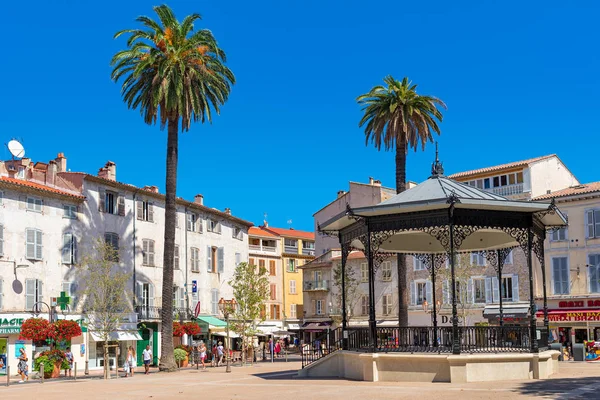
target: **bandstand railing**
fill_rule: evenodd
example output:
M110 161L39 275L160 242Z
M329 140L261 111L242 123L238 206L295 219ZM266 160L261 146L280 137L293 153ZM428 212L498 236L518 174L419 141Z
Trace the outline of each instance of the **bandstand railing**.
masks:
M342 329L340 328L329 330L323 333L310 343L304 344L301 346L302 368L330 354L342 349L343 345Z

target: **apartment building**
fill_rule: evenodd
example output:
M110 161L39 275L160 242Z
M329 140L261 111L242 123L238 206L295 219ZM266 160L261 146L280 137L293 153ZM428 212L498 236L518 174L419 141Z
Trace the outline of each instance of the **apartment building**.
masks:
M266 228L266 220L265 225L258 227L250 227L248 234L248 241L249 263L266 269L268 274L270 289L269 299L265 302L262 315L266 320L257 327L265 333L283 329L283 298L284 294L283 281L282 252L282 237Z
M161 308L164 217L164 197L154 185L140 188L117 181L115 163L108 162L95 175L67 170L65 157L61 153L54 161L33 164L27 159L20 160L14 167L10 161L0 165L6 169L6 173L0 168L0 184L8 196L3 206L24 212L24 218L9 212L2 212L3 264L13 264L19 279L25 282L28 303L22 304L14 283L11 289L7 281L1 284L2 301L0 308L1 312L28 312L33 298L49 302L49 297L58 297L62 290L73 300L71 311L64 313L66 318L82 319L77 269L73 267L98 237L119 250L118 263L121 269L131 274L129 296L135 311L129 321L135 327L139 323L139 333L119 336L121 347L137 344L139 349L151 344L156 362L160 356L160 318ZM247 231L251 223L232 216L229 209L221 211L203 205L203 197L199 194L193 202L177 199L177 223L173 304L174 318L185 321L191 319L191 310L200 304L200 317L212 322L219 316L218 301L220 297L231 298L232 292L227 282L232 278L235 265L248 257ZM82 339L81 347L88 350L80 352L91 368L102 366L99 350L93 334ZM62 264L60 274L50 271L49 265ZM211 326L206 321L202 334L206 337ZM112 353L112 362L116 362L116 353ZM17 189L25 193L16 195ZM19 235L27 237L21 241Z
M534 200L543 200L554 199L560 210L568 216L568 227L550 232L545 240L545 258L547 301L549 316L549 325L554 339L561 342L582 343L586 340L600 340L600 181L584 184L579 184L536 197ZM535 293L537 298L538 322L542 322L544 317L542 300L543 286L540 267L536 271L536 280Z

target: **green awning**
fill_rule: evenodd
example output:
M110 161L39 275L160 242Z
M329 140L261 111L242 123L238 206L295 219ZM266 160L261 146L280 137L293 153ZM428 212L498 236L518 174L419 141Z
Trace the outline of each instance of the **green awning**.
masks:
M226 327L227 323L226 322L215 317L209 316L198 316L197 320L202 321L208 324L209 328L218 327Z

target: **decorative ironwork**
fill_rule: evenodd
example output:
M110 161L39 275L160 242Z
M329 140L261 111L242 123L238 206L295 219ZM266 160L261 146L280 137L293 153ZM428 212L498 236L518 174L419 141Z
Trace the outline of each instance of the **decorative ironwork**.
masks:
M534 235L532 243L532 250L533 252L536 256L543 269L545 265L544 258L544 239L536 235Z
M373 265L374 273L376 273L382 262L386 260L396 253L391 253L380 250L381 245L395 233L392 231L381 231L379 232L375 232L370 234L370 248L371 256L373 260ZM368 235L362 235L359 239L363 245L365 250L368 248Z
M511 251L517 247L507 247L509 248L504 248L496 250L484 250L479 252L484 255L488 264L492 266L497 273L500 271L506 260Z
M436 150L435 160L432 164L431 173L431 177L444 176L444 174L443 163L439 161L438 143L437 140L435 144Z
M474 226L466 225L455 225L453 231L453 240L455 249L460 249L463 242L467 237L479 230L485 228L481 226L472 225Z
M352 209L349 204L350 203L346 203L346 216L351 219L358 221L363 219L363 217L357 216Z
M438 241L442 246L449 254L450 250L450 229L448 225L442 225L439 226L424 227L421 231L426 233L438 240Z

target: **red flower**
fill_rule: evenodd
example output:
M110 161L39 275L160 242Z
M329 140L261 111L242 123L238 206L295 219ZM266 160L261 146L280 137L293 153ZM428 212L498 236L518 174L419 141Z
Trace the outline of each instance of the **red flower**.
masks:
M183 324L182 328L186 334L190 335L191 336L196 335L201 333L201 330L197 323L192 322L188 322L184 324Z
M173 322L173 336L177 337L181 337L182 336L186 333L183 328L182 324L181 324L178 322Z
M59 320L54 323L54 334L52 338L56 341L59 342L63 340L69 340L74 337L80 336L82 334L82 330L77 322L70 320Z
M23 322L21 327L20 338L35 341L42 341L54 336L54 326L49 323L46 319L40 318L29 318Z

